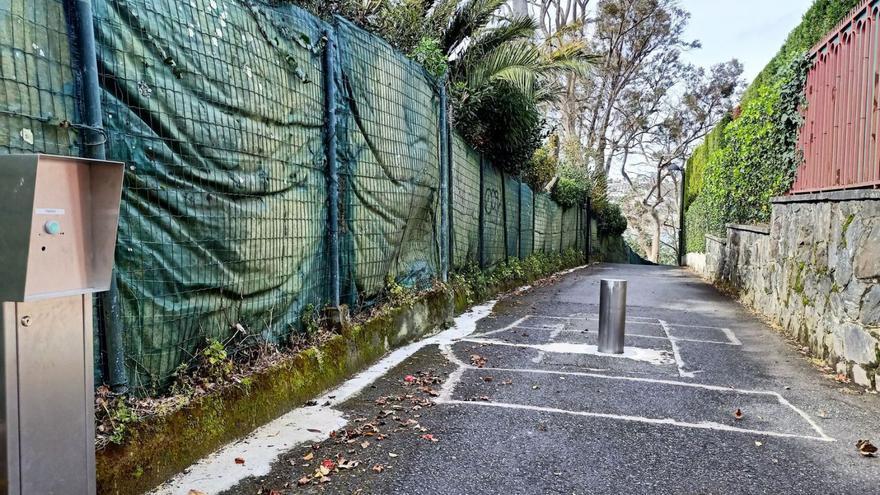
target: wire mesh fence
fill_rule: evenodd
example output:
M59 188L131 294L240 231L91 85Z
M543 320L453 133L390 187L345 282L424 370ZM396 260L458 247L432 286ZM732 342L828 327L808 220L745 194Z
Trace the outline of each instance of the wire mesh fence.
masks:
M458 135L447 136L452 162L449 200L440 197L441 139L449 127L441 120L439 83L384 41L341 18L323 21L290 4L253 0L93 0L106 157L127 164L115 262L126 367L131 390L142 395L160 392L214 340L224 343L229 351L244 353L268 344L284 346L301 334L305 321L333 300L332 271L328 269L328 208L334 195L338 196L341 299L356 309L381 298L388 282L421 288L442 274L440 211L448 207L453 270L479 265L486 269L510 258L577 247L587 242L576 209L564 212L544 193L534 194L529 187L482 160ZM4 98L0 106L0 153L46 153L81 156L82 96L75 24L69 2L61 0L0 0L0 79ZM338 141L339 188L328 183L328 139L332 134ZM336 127L328 128L328 85L335 87ZM328 35L338 40L334 64L326 65ZM101 352L96 352L96 370L102 367ZM103 332L117 331L105 325L96 326Z
M0 97L0 116L3 120L0 130L0 152L5 154L38 152L72 156L80 155L76 125L78 121L77 110L81 102L72 68L71 43L67 28L64 3L60 0L0 0Z
M440 131L438 86L419 65L404 57L382 40L356 27L344 19L337 18L343 101L342 107L340 163L347 187L342 203L347 204L345 220L353 250L343 271L349 273L352 285L349 295L350 302L379 293L389 278L406 286L420 286L434 278L439 270L435 217L439 202L438 190L440 173L439 140Z
M300 315L307 306L321 306L325 300L326 277L323 261L326 218L323 144L322 23L295 9L282 10L250 2L131 0L95 2L97 57L101 71L108 158L127 163L116 259L130 381L137 391L164 387L179 365L191 362L209 339L224 342L229 349L244 349L263 342L282 343L300 326Z
M480 242L480 231L479 227L480 213L480 165L481 161L479 155L467 145L465 141L457 134L453 132L452 147L452 159L453 179L451 187L453 191L452 200L452 218L453 268L460 269L472 264L479 264Z

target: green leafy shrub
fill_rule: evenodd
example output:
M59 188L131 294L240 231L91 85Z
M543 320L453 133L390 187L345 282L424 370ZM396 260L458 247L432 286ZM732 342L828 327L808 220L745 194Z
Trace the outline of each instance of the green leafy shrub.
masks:
M228 378L232 371L233 367L232 361L229 357L225 346L222 342L212 339L202 351L201 356L202 360L201 365L208 377L215 380L222 381Z
M689 251L703 250L705 233L721 234L726 223L766 223L770 216L770 198L787 192L795 179L795 175L802 158L797 147L797 137L802 120L801 109L804 102L804 91L809 64L805 54L856 5L859 0L817 0L804 16L802 22L789 36L784 45L744 94L739 111L719 125L689 159L685 193L687 246Z
M549 137L548 142L535 151L528 164L521 172L522 180L530 186L533 191L540 191L545 185L551 181L556 174L559 167L558 159L556 153L555 148L558 137L554 134Z
M434 77L438 78L444 75L448 68L448 61L439 40L435 38L423 37L413 50L409 53L409 57L416 61L424 67L428 73Z
M569 249L562 253L545 253L537 252L523 259L512 258L486 270L481 270L476 264L472 264L456 271L450 277L450 284L457 293L465 294L469 303L482 299L492 294L494 290L503 285L527 284L537 279L561 270L583 263L584 257L583 252L573 249Z
M599 234L605 236L618 236L623 234L626 230L628 226L627 221L619 205L613 203L609 203L599 211L595 211L597 218L597 229Z
M723 231L724 227L724 223L720 216L720 212L714 209L711 209L707 203L708 196L704 195L697 198L686 211L686 221L685 239L687 252L705 252L705 235L708 233Z

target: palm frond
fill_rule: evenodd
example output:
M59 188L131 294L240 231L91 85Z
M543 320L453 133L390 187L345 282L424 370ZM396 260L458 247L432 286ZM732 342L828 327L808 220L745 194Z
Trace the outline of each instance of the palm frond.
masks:
M531 17L527 16L514 16L506 19L505 22L496 27L484 29L465 49L462 56L466 57L468 53L477 55L485 54L506 43L514 41L518 41L531 39L534 35L537 29L537 25Z
M522 42L518 43L507 43L500 46L478 58L470 58L465 62L469 65L466 69L468 85L471 90L476 90L502 81L526 95L532 95L537 72L540 66L540 56L533 44Z
M467 0L456 9L442 38L442 47L448 55L466 39L472 38L493 19L499 9L505 4L507 0Z

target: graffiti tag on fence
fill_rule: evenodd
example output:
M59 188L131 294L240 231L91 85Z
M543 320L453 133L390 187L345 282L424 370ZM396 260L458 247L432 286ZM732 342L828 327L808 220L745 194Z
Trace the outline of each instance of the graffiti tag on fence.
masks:
M493 215L498 213L501 204L500 195L498 189L491 187L487 187L484 194L484 201L485 213L489 215Z

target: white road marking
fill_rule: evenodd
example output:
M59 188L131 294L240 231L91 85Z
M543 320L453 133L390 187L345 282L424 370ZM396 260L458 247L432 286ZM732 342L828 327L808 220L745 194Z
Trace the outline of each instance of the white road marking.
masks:
M560 342L553 342L542 344L531 344L507 342L489 339L467 338L459 341L487 345L491 345L528 348L548 353L590 355L624 359L646 362L657 365L674 364L675 360L671 359L667 351L646 348L626 347L623 354L609 354L601 353L596 345L584 344L576 344Z
M728 339L731 345L741 346L742 344L730 328L722 328L721 330L724 332Z
M672 338L667 325L663 320L658 320L672 346L673 355L679 371L679 375L684 378L695 378L695 373L685 370L685 364L681 356L677 342Z
M489 336L508 331L519 326L523 322L528 319L528 316L521 318L506 326L499 329L494 330L478 334L481 336Z
M483 371L538 374L593 378L658 384L705 390L734 393L744 395L756 395L773 397L782 405L789 408L805 420L818 435L818 437L759 430L741 429L711 422L689 423L668 419L644 418L636 416L625 416L603 413L594 413L547 408L495 402L481 404L495 404L501 407L528 408L586 416L603 417L630 420L642 419L646 422L670 424L687 427L705 427L705 425L716 425L721 428L709 428L730 431L736 431L774 436L802 438L832 442L836 440L827 435L821 427L805 412L792 404L778 392L765 390L752 390L698 383L640 377L610 375L600 373L608 370L595 370L588 372L561 371L536 369L500 368L482 368ZM481 369L467 364L457 358L448 344L440 349L446 357L458 367L443 384L441 393L436 402L454 404L474 404L470 401L460 401L451 399L455 387L462 377L465 371Z
M683 338L672 336L672 337L642 334L626 332L625 336L627 337L652 339L661 340L675 340L681 342L700 343L726 345L742 346L742 344L733 336L733 342L729 341L723 341L707 340ZM582 330L574 329L565 329L564 333L572 333L581 334L586 333ZM546 330L546 328L544 329L534 328L537 330Z
M518 409L590 417L596 417L653 424L743 433L775 437L831 442L835 440L824 432L814 420L802 410L796 407L777 392L764 390L748 390L698 383L641 377L602 374L605 370L595 370L583 372L508 368L488 368L495 372L526 373L588 377L602 379L652 383L698 389L773 397L782 405L789 408L806 421L818 436L806 435L740 428L709 421L694 423L675 420L671 418L651 418L639 416L581 411L573 411L548 407L495 402L478 402L453 400L451 396L466 370L480 369L463 362L457 358L450 344L441 345L441 351L457 368L443 385L437 403ZM692 378L701 371L687 371L678 346L678 342L694 342L716 344L742 345L730 329L715 327L724 332L728 342L676 338L670 334L670 324L661 319L655 319L667 336L663 337L648 335L630 335L641 338L667 339L672 346L672 356L681 377ZM518 344L478 338L463 338L458 341L482 344L530 348L537 349L540 355L532 362L541 362L547 352L599 354L595 346L554 342L547 344ZM551 338L556 338L561 332L569 330L545 326L532 328L536 330L551 330ZM567 320L575 319L571 317L554 317L540 316L544 318ZM510 330L511 326L492 333ZM707 328L711 327L688 326L695 328Z
M740 428L713 422L707 422L693 423L680 421L669 418L650 418L646 417L582 411L573 411L548 407L528 405L494 402L451 400L443 402L447 404L476 406L526 410L538 412L553 413L587 417L602 418L658 425L667 425L680 427L753 434L763 436L800 439L817 441L830 442L835 440L824 436L813 436Z
M532 315L529 317L538 318L542 318L566 320L598 321L598 315L582 316L575 315L569 316ZM657 318L633 316L627 316L626 319L627 323L644 324L648 324L652 323L656 324L660 322Z

